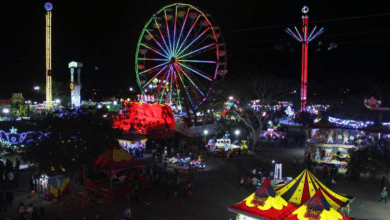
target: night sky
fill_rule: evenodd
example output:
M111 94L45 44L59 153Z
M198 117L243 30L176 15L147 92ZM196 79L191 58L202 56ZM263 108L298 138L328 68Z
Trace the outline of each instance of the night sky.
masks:
M300 30L301 22L301 8L305 3L309 8L309 27L316 25L326 28L325 33L309 44L309 83L333 82L359 79L363 82L373 81L385 84L390 81L390 77L388 68L390 43L390 9L367 0L364 4L357 4L357 1L331 1L327 0L309 1L248 1L191 0L182 3L189 3L211 14L221 27L227 47L229 75L236 75L246 71L255 72L265 71L279 76L300 81L301 45L283 30L296 25ZM68 89L70 78L68 66L69 61L78 61L84 64L81 74L81 81L83 85L83 99L90 99L92 89L100 89L104 97L117 95L119 90L127 91L130 86L137 87L134 66L134 56L138 39L142 29L148 19L162 7L175 1L158 0L126 1L122 0L114 1L108 0L84 1L66 0L68 1L53 0L52 21L52 52L53 80L64 83ZM33 94L33 87L38 84L45 85L45 16L44 1L38 0L30 1L4 0L0 8L0 98L7 98L11 92L22 92L27 99ZM329 50L325 48L332 42L339 46L335 49ZM278 43L285 49L281 51L274 49ZM320 40L323 44L320 51L316 52Z

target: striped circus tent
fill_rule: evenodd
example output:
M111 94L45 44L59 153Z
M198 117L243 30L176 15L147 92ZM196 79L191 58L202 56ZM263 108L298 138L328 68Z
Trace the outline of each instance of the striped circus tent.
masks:
M283 219L289 215L293 211L298 207L287 202L281 197L276 194L269 180L267 178L257 191L242 201L234 205L229 207L228 210L237 214L237 219L246 219L240 216L246 216L255 219L265 219L270 220Z
M320 187L316 192L313 197L304 204L294 211L289 216L284 219L287 220L341 220L352 220L355 218L350 218L342 215L334 209L330 205L325 197L325 192Z
M286 184L279 187L275 189L276 193L282 197L287 201L295 205L300 206L304 204L308 201L314 196L318 189L321 189L327 202L329 203L331 207L339 212L341 212L344 206L348 205L355 198L353 197L340 195L332 191L324 185L309 171L306 169L301 173L297 177Z
M106 151L97 156L93 161L92 159L92 164L100 170L109 175L114 175L119 172L126 169L138 167L140 168L144 168L147 166L143 162L132 157L127 151L120 147L118 142L110 144Z

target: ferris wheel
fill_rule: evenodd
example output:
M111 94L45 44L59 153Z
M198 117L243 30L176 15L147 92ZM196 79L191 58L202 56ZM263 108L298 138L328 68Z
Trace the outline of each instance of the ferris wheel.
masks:
M222 79L227 72L227 65L226 48L220 28L210 14L203 12L198 8L188 4L176 3L162 8L148 20L141 33L138 43L135 58L135 67L137 82L143 95L154 95L155 102L163 104L169 104L176 115L183 115L191 112L197 109L206 99L215 81Z

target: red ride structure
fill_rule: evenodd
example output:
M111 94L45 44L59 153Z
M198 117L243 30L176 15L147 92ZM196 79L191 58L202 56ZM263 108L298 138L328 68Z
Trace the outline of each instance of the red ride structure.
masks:
M302 36L300 33L297 28L297 27L294 26L296 33L295 33L289 28L286 29L286 32L293 37L298 41L302 43L302 59L301 82L301 89L300 93L301 97L301 101L300 112L304 112L306 107L307 101L307 79L308 57L308 44L318 36L324 31L324 28L322 28L317 32L315 32L317 27L316 25L310 34L309 36L308 31L308 17L307 12L308 14L309 8L305 5L302 9L303 16L302 17Z

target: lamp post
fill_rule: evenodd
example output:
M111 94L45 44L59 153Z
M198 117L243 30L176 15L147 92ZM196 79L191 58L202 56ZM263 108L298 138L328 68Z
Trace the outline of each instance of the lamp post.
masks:
M208 130L204 130L204 134L205 144L207 144L207 138Z
M236 130L235 132L237 139L238 142L238 137L240 133L240 130Z
M3 111L3 113L7 114L6 115L7 118L9 111L9 109L8 108L4 108Z

